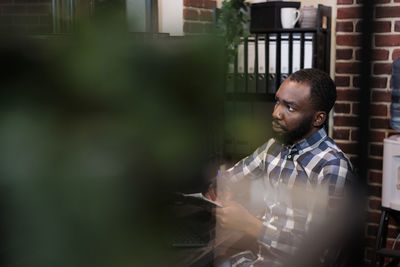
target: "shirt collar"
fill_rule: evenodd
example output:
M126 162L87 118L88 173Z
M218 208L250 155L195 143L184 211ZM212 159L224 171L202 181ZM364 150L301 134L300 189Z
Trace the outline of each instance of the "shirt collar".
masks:
M327 136L326 132L324 128L322 128L310 136L292 145L288 146L283 145L284 148L294 152L303 151L307 149L309 149L315 146L319 145L320 142Z
M325 130L324 127L323 127L316 132L310 136L304 139L293 145L293 147L296 147L299 151L304 150L307 148L310 148L315 146L319 144L327 135Z

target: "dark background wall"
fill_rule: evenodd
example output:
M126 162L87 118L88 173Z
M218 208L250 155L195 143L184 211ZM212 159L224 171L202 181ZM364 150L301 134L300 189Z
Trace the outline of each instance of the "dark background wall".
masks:
M25 33L32 33L36 34L49 33L52 31L52 0L0 0L0 31L10 33L17 31Z
M382 176L383 146L383 139L396 133L389 125L390 114L392 62L400 56L400 0L374 0L372 44L371 81L370 85L371 91L370 116L369 121L368 166L358 166L360 168L368 168L368 176L366 180L368 184L366 214L367 219L365 232L366 240L366 261L370 260L372 256L372 248L374 247L380 215ZM359 114L364 111L359 109L358 96L360 88L360 70L362 59L360 55L362 38L361 32L362 16L362 0L337 0L337 6L336 72L335 77L338 90L338 100L334 109L334 124L333 137L344 151L351 156L353 162L358 165L357 152L357 141L361 133L356 126ZM391 247L397 234L398 227L391 223L389 230L387 247Z

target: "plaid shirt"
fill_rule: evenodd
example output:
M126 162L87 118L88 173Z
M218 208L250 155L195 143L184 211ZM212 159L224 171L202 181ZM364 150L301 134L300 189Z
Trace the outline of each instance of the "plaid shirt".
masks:
M264 222L258 240L260 246L275 256L275 260L288 255L292 255L301 243L302 239L307 231L315 223L321 222L329 210L329 202L331 198L341 197L344 192L344 186L351 178L353 171L349 160L322 128L311 136L289 147L286 147L272 139L258 149L251 155L245 158L224 173L223 177L231 182L237 182L245 178L261 178L264 186L264 199L266 207L264 215L260 219Z

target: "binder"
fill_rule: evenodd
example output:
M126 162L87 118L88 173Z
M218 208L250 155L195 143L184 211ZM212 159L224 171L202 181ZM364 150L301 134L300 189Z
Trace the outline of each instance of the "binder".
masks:
M280 73L280 83L284 83L283 82L289 75L289 34L282 34L281 37L281 43L280 41L281 47L281 51L280 56L281 60Z
M293 34L293 38L292 53L293 57L292 58L292 62L293 72L300 70L301 66L301 60L300 62L301 52L301 43L300 45L301 34Z
M269 38L268 42L269 48L269 52L268 73L268 85L267 92L270 93L275 94L276 90L277 90L276 85L276 54L277 50L276 47L277 39L276 35L270 35Z
M245 53L244 44L243 42L238 45L238 59L237 72L238 74L236 78L236 92L245 92L245 81L246 83L245 74Z
M312 68L313 66L313 33L307 33L305 34L304 53L304 68Z
M265 59L266 61L265 52L265 40L260 40L259 38L258 43L258 68L257 87L257 92L261 93L265 93L267 92L266 79L266 64Z
M253 93L257 92L256 91L256 86L255 67L255 53L256 55L255 46L255 39L253 38L249 38L248 41L248 48L247 46L248 58L247 56L248 61L247 68L248 68L247 75L247 86L248 92Z

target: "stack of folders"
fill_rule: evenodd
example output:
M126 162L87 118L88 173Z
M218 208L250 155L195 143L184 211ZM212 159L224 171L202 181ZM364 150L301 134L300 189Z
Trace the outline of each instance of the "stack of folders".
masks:
M237 67L237 75L235 80L234 71L234 64L229 65L227 80L227 85L226 92L268 93L273 94L277 91L277 85L281 84L291 73L301 69L301 33L292 33L292 43L290 52L289 37L289 33L282 33L280 36L280 56L277 55L277 40L278 34L271 34L268 38L268 45L266 50L266 39L259 36L257 46L254 37L249 37L245 43L244 41L238 46ZM304 33L303 56L303 68L313 68L313 33ZM280 65L280 70L277 74L277 66ZM292 61L289 65L290 53ZM247 57L247 65L245 60ZM266 73L267 67L269 71ZM280 59L280 64L277 63ZM268 56L267 61L266 52ZM280 77L277 76L279 72Z

